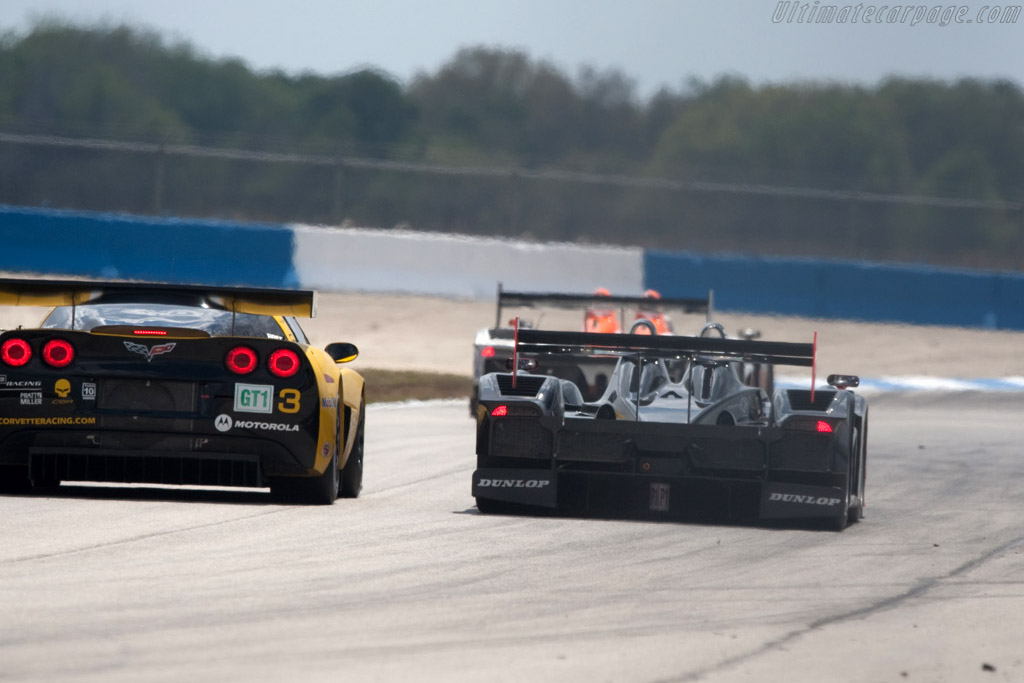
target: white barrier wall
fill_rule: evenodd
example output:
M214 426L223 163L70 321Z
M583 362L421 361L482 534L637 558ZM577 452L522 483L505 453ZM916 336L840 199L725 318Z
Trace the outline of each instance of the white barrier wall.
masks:
M699 296L713 288L717 310L1017 330L1024 330L1024 274L1019 272L981 271L911 265L728 254L706 254L558 243L542 244L511 240L392 230L258 224L0 206L0 271L95 278L280 288L421 293L492 301L499 281L509 290L590 293L599 286L627 296L652 287L668 297Z
M507 290L553 291L572 293L591 293L597 287L604 287L617 294L640 294L644 289L642 249L604 246L589 247L563 243L544 244L447 234L419 233L405 231L294 225L294 266L302 287L328 291L351 290L422 293L471 298L493 299L499 281Z

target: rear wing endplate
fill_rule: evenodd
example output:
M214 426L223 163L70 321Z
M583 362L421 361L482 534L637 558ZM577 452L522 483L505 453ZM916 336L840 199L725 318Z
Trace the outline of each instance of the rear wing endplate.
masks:
M309 290L293 290L262 288L171 284L165 283L93 281L85 280L45 280L0 278L0 306L78 306L105 298L126 295L144 301L150 299L155 303L180 295L194 295L232 312L312 318L316 313L316 292Z

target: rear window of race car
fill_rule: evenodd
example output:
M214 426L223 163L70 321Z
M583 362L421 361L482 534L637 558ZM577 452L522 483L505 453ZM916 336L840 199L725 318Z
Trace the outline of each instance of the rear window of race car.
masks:
M186 328L204 331L212 336L242 336L275 339L284 339L283 331L275 319L269 316L232 312L224 310L204 307L161 304L110 303L106 304L86 304L73 308L66 306L56 307L44 320L41 327L45 329L71 329L88 331L100 326L121 325Z

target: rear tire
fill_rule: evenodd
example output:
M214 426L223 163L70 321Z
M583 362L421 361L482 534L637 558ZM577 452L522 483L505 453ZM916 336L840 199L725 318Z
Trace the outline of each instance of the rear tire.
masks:
M850 524L858 522L864 517L866 474L867 443L868 429L868 414L865 410L858 436L858 457L856 470L852 475L856 484L857 504L850 512Z
M841 514L834 518L832 524L833 530L842 532L848 525L850 520L849 500L850 501L849 487L847 487L846 496L846 500L842 507L842 511Z
M851 454L845 490L845 500L842 513L834 519L834 530L843 531L848 525L859 521L862 515L864 461L866 430L866 417L860 429L856 429L851 437ZM854 498L858 499L854 506Z
M284 477L276 479L271 482L271 491L273 495L286 501L312 505L332 505L339 494L340 483L339 456L339 449L337 432L330 462L321 475L310 477Z
M340 492L341 497L348 498L357 498L361 492L364 466L364 437L365 415L365 401L361 403L359 421L351 452L344 468L341 473Z

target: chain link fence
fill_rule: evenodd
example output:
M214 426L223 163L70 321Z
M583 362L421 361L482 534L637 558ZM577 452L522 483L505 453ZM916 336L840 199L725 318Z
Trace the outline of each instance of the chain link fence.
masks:
M675 250L726 251L764 255L799 255L1024 270L1024 203L761 184L716 182L504 166L444 165L393 159L275 152L180 144L167 144L0 132L0 203L95 211L256 221L388 227L557 241L623 244Z

